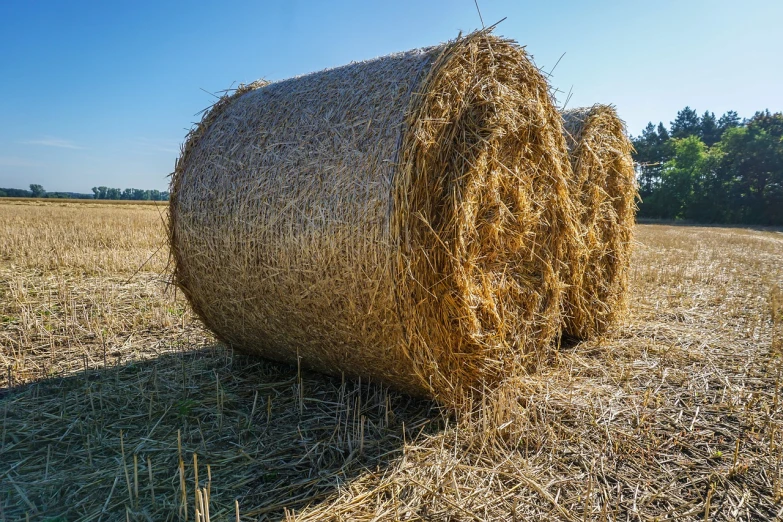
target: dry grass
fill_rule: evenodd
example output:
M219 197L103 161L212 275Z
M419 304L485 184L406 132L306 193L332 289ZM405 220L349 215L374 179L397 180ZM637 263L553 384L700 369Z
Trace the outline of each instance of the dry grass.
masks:
M192 320L181 299L162 294L165 257L156 257L136 276L137 260L149 257L166 236L155 208L114 207L109 213L73 205L57 212L58 231L44 232L53 217L38 208L0 206L2 235L24 250L3 247L0 263L0 340L6 380L0 394L0 520L185 520L194 519L196 467L200 489L208 491L210 520L235 520L236 499L242 520L504 520L761 520L779 518L783 509L781 372L783 362L783 235L778 231L639 225L630 281L630 315L604 339L561 348L540 373L520 381L515 419L508 426L468 425L443 416L432 403L410 399L378 385L325 377L239 355L215 344ZM75 268L54 256L76 242L93 246L65 257ZM106 368L103 361L102 334L108 339ZM105 243L111 227L116 241Z
M19 384L80 369L93 368L146 356L155 356L181 341L182 336L194 330L203 335L200 325L190 326L191 314L181 297L175 298L173 291L164 295L167 252L164 232L165 206L84 204L53 202L0 200L0 311L0 362L3 372L0 376L0 385Z
M63 198L43 198L21 197L5 197L0 200L5 204L13 203L27 205L43 205L62 206L74 204L81 206L108 206L127 205L136 207L141 206L166 206L168 201L138 200L81 199Z

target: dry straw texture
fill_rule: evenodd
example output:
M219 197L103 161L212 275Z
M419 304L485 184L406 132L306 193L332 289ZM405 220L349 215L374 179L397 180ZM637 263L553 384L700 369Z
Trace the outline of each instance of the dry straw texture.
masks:
M565 298L564 331L568 336L583 339L599 336L624 313L635 216L637 191L630 144L624 125L611 106L595 105L591 107L574 109L563 112L564 126L573 171L572 188L581 220L583 242L569 254L568 287Z
M427 394L453 406L471 395L470 390L489 388L519 369L533 367L544 356L559 328L562 288L558 263L578 234L566 178L568 168L560 115L551 103L547 83L517 44L480 31L441 46L397 54L270 84L255 83L221 100L190 134L172 179L169 232L177 280L196 312L219 337L237 349L339 375L368 376L414 394Z

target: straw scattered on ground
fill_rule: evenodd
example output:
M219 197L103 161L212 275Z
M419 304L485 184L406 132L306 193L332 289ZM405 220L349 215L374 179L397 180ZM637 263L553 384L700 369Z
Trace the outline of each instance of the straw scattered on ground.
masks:
M734 228L639 225L630 278L630 313L606 338L561 348L550 367L519 382L516 416L509 425L464 425L444 415L432 402L411 399L377 384L326 377L240 355L214 343L179 299L165 293L157 271L165 268L165 257L135 275L135 264L119 265L120 258L147 259L166 235L155 208L126 212L125 206L103 215L73 206L58 218L73 225L30 242L32 231L45 230L49 215L0 204L0 224L5 238L26 237L32 246L23 257L6 248L0 257L0 344L4 382L0 397L0 519L177 520L195 520L195 480L206 498L211 520L234 520L238 504L241 520L371 520L528 520L770 520L783 511L781 371L783 354L783 233ZM68 257L77 269L56 260L60 237L93 245L87 258ZM122 235L134 240L101 245L110 237L94 232L103 221L127 226ZM90 340L104 329L111 341L105 368L102 344ZM119 264L104 271L100 262L113 259ZM19 284L28 289L27 294L14 293Z

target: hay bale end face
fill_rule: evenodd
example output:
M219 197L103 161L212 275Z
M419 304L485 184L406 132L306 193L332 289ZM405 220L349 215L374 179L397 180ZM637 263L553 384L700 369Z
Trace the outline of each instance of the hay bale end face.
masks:
M584 244L569 255L569 269L566 273L568 286L564 302L564 334L579 339L588 339L601 335L624 314L636 209L637 187L631 152L632 146L627 136L624 124L611 106L595 105L591 107L568 110L563 113L564 127L572 168L572 190L578 209Z
M568 168L560 116L551 102L547 83L518 45L482 31L437 47L406 52L269 84L256 83L219 101L189 136L172 178L169 234L177 282L204 323L236 349L338 375L371 377L413 394L429 395L452 407L465 403L474 391L494 386L512 373L536 366L560 330L562 286L559 263L578 232L567 184Z

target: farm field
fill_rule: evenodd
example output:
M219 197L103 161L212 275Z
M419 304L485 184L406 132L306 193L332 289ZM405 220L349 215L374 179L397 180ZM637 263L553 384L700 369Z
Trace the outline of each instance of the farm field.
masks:
M9 197L2 197L0 201L5 204L44 205L49 205L64 206L73 204L78 205L95 206L118 205L147 206L145 205L160 206L166 206L168 201L146 200L131 200L91 199L50 198Z
M372 383L337 380L233 353L204 330L167 279L166 206L150 204L0 201L0 520L400 520L765 520L783 516L783 385L783 235L780 231L650 224L638 225L627 318L604 339L561 347L545 369L522 380L513 422L496 428L488 421L466 422L443 415L434 403L404 396Z

